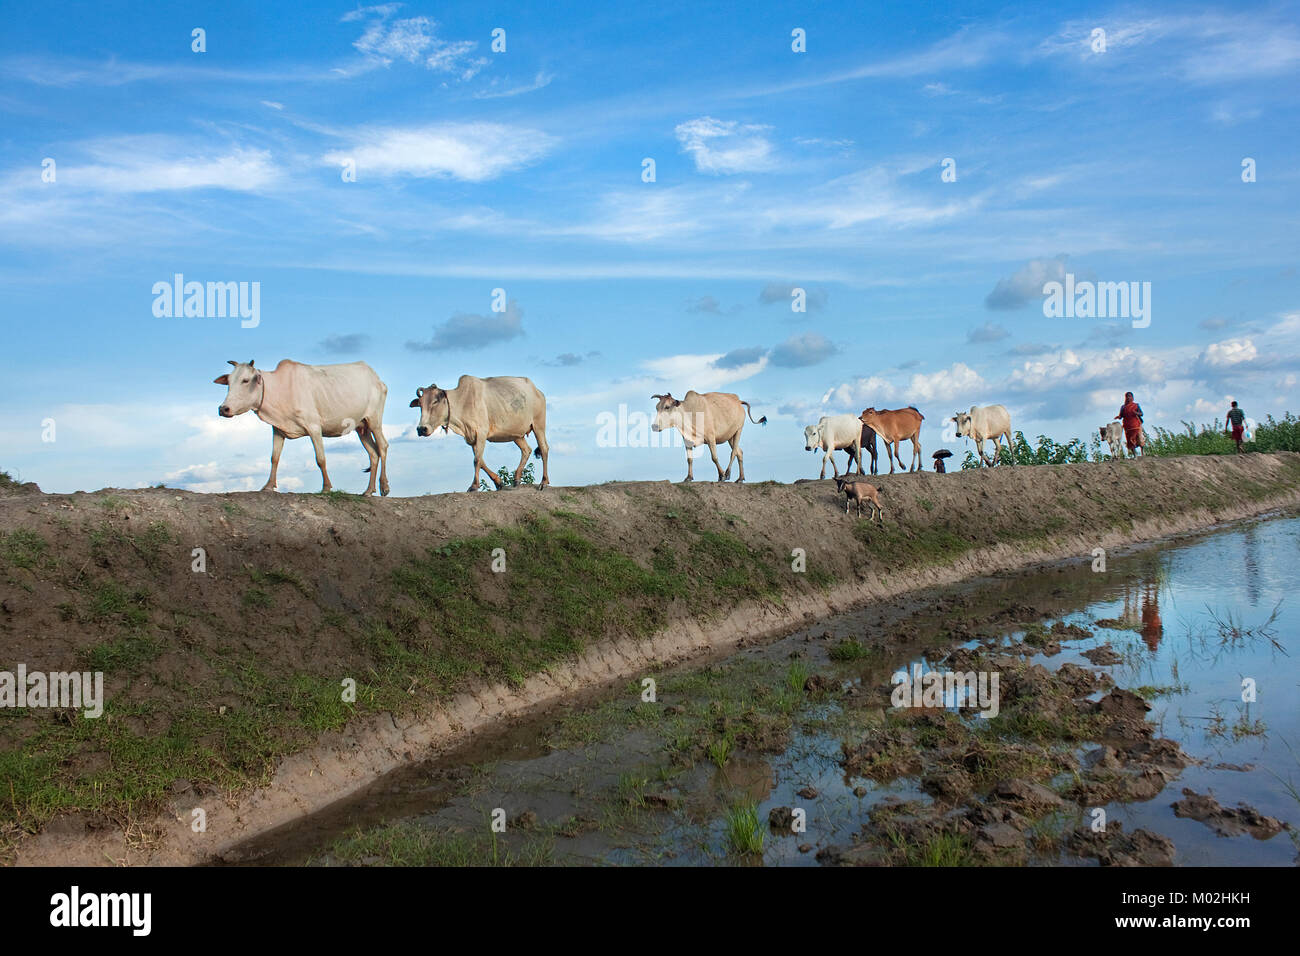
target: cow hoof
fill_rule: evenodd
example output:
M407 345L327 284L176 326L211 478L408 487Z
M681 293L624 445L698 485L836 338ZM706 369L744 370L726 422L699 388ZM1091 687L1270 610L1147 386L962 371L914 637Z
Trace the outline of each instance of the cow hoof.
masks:
M744 483L745 481L744 477L743 476L736 479L736 483Z
M693 477L689 476L682 480L685 482L691 482L693 481Z
M479 491L477 484L472 484L467 490L467 492L471 493Z

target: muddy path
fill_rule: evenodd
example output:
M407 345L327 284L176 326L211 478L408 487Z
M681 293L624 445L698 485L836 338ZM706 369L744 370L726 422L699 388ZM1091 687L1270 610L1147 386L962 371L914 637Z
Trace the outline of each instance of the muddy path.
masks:
M1300 716L1285 695L1300 671L1287 657L1285 632L1300 612L1269 613L1286 592L1284 571L1300 539L1300 518L1282 515L1151 546L1113 552L1105 574L1080 561L919 592L899 602L849 612L713 662L657 671L654 702L636 681L487 735L466 748L399 770L347 801L231 849L225 863L356 865L492 864L1041 865L1293 864L1299 805L1284 786L1300 769L1284 745L1300 733ZM981 663L1001 674L999 710L985 723L978 704L899 709L891 698L896 672L968 670ZM1202 721L1225 706L1223 689L1242 670L1260 674L1269 704L1245 709L1220 730ZM1238 587L1209 587L1222 568L1245 564ZM492 814L500 814L504 832L493 833Z
M0 802L0 841L6 862L193 863L221 859L253 836L324 809L402 766L449 751L541 708L570 705L578 694L673 664L712 657L870 602L896 603L913 591L1205 527L1300 501L1300 455L1176 459L879 477L890 521L884 530L845 515L830 482L714 486L647 483L376 501L341 495L198 495L159 489L68 495L14 494L0 497L0 636L8 659L32 670L96 670L105 673L105 719L86 724L65 710L0 710L0 768L12 786Z

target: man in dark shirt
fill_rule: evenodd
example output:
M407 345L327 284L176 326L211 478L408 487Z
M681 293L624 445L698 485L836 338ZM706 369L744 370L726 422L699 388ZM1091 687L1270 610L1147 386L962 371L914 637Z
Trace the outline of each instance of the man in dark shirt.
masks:
M1242 449L1245 415L1243 410L1239 408L1237 401L1232 401L1231 406L1227 413L1227 420L1230 427L1229 431L1234 442L1236 452L1241 453Z

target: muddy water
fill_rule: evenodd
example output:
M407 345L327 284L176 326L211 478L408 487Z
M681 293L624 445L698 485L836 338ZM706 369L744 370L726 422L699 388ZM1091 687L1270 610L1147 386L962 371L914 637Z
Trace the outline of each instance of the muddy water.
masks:
M611 689L565 711L518 723L442 759L406 768L354 798L247 844L229 858L232 862L354 864L519 862L624 865L740 864L817 865L817 850L850 844L882 801L930 802L913 776L880 781L847 775L842 753L880 713L854 703L889 681L891 673L918 663L928 670L958 646L973 646L966 624L1008 614L992 637L1014 646L1033 622L1079 624L1093 635L1029 659L1054 670L1067 661L1110 675L1119 686L1136 690L1153 705L1147 719L1197 761L1172 778L1153 800L1104 806L1108 819L1171 838L1177 865L1291 865L1297 848L1286 831L1269 839L1218 836L1206 823L1176 817L1171 806L1185 788L1214 795L1225 808L1242 802L1281 820L1300 824L1300 806L1287 784L1300 785L1300 657L1295 646L1300 614L1293 581L1300 563L1300 515L1277 515L1146 548L1110 553L1104 574L1092 571L1091 558L1026 574L993 577L836 617L708 665L656 674L656 701L644 703L639 682ZM762 851L737 850L727 814L745 803L754 805L762 825ZM798 807L806 813L806 833L767 827L771 810ZM1026 858L1034 864L1084 863L1048 840ZM825 695L802 692L805 675L824 675L836 691ZM1121 662L1095 666L1083 654L1107 644ZM832 652L848 637L868 650L856 661ZM1086 825L1085 808L1072 806L1054 826ZM492 836L492 813L499 809L508 822L506 834ZM1254 680L1256 701L1243 702L1243 679Z

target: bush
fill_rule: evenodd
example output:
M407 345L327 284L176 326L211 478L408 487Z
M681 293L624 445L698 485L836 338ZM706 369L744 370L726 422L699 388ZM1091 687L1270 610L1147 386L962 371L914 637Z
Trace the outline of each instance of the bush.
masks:
M1198 426L1190 422L1182 421L1183 431L1179 432L1158 428L1149 430L1147 452L1161 456L1199 454L1230 454L1235 452L1235 444L1225 430L1225 424L1216 418L1211 424ZM1253 442L1243 445L1246 449L1257 452L1300 451L1300 419L1288 412L1280 422L1271 415L1257 425Z

